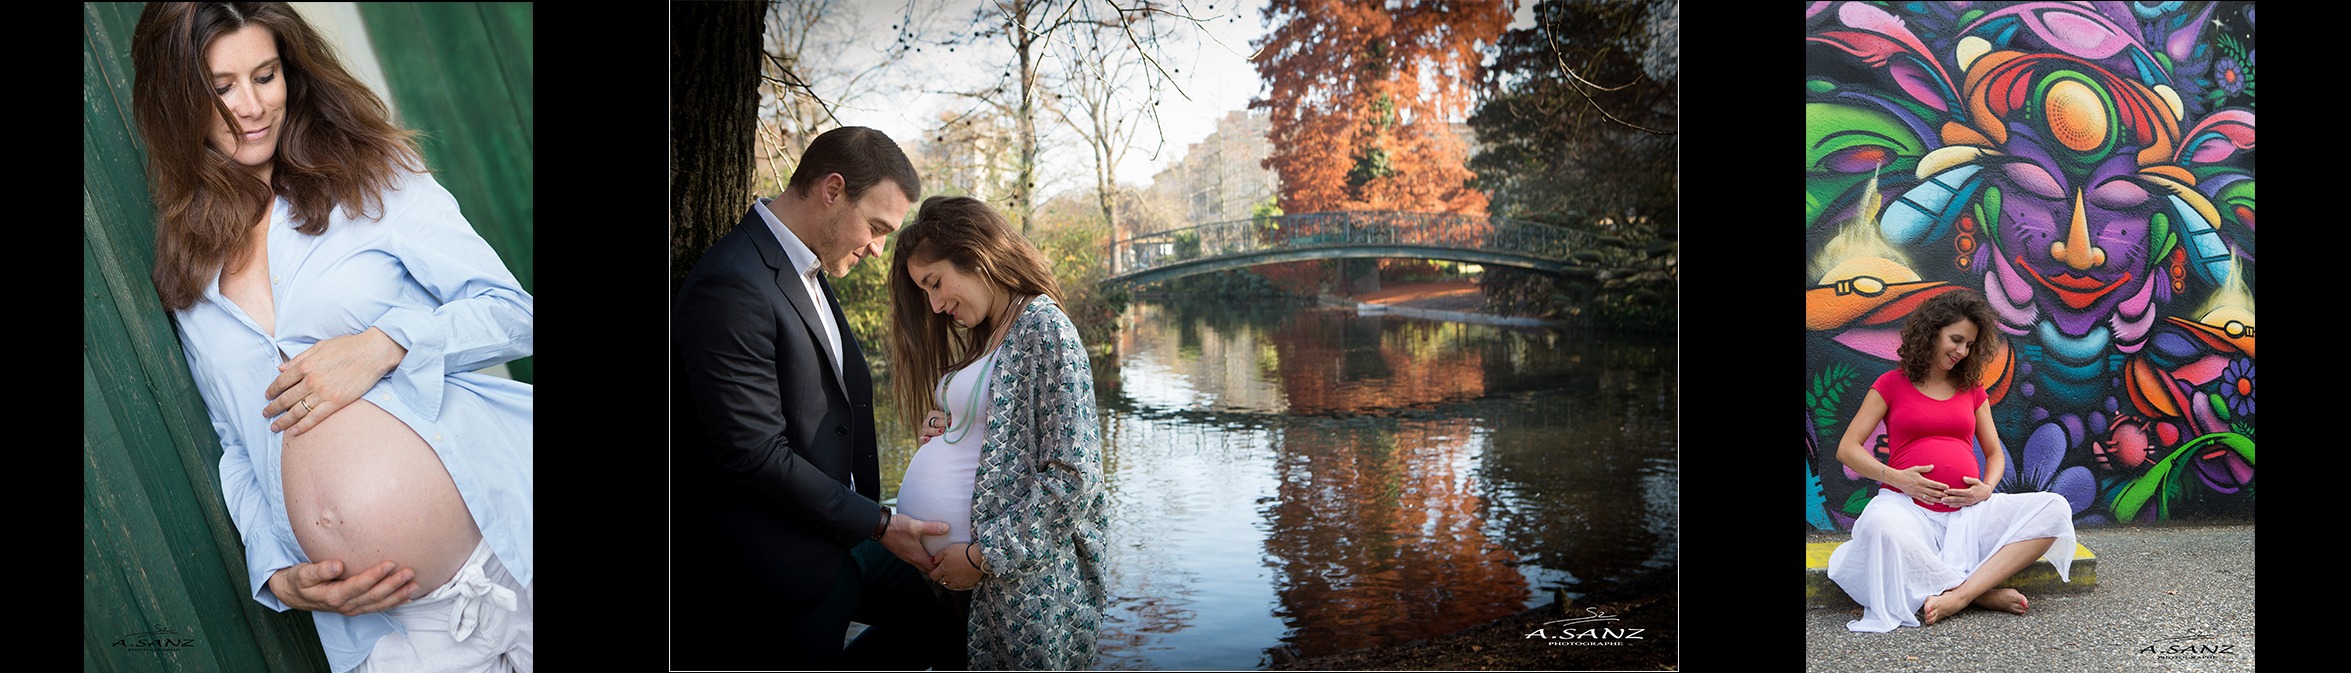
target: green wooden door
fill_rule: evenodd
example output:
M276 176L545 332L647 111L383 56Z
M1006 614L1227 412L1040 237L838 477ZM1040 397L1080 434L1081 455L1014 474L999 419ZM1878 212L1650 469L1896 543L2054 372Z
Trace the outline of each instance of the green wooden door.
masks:
M90 4L85 6L84 327L84 669L94 671L326 671L327 666L308 612L274 612L251 599L240 540L225 508L217 472L221 451L166 313L162 310L148 277L153 257L153 213L144 176L144 154L129 110L131 75L128 43L141 6L134 4Z
M385 75L392 101L405 127L422 131L425 157L437 180L455 195L471 225L495 248L526 291L533 288L531 244L533 218L532 95L532 6L526 3L360 3L360 10ZM533 357L508 364L516 380L533 382Z

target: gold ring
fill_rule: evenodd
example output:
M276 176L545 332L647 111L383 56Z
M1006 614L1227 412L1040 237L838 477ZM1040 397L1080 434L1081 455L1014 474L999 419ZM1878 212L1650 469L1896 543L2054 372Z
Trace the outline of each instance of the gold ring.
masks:
M300 401L304 408L307 413L311 412L312 408L309 402L305 399Z

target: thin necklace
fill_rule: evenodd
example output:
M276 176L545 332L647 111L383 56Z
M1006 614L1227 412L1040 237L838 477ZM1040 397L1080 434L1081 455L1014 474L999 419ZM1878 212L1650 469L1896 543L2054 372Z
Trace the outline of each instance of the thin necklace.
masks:
M958 416L956 420L961 421L960 429L954 429L954 434L946 438L948 444L959 445L974 425L976 409L981 389L992 372L995 362L994 352L987 356L988 365L972 383L966 401L966 413Z

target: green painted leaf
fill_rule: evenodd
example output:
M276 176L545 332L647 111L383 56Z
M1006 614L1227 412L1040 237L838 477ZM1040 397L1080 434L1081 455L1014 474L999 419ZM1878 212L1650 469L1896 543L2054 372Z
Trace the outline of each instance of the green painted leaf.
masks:
M1983 197L1979 203L1979 220L1987 240L1997 240L1998 229L2000 225L1999 216L2002 212L2002 192L1995 186L1987 185L1984 190Z
M1857 490L1848 498L1843 510L1847 514L1858 516L1866 507L1868 501L1874 498L1877 488L1870 487Z
M1902 170L1905 164L1912 165L1927 152L1926 144L1894 115L1884 111L1830 103L1809 103L1805 105L1806 127L1806 171L1823 173L1807 180L1807 199L1806 226L1811 227L1822 213L1823 208L1868 178L1868 174L1844 174L1833 178L1822 165L1829 156L1838 152L1859 147L1879 147L1888 154L1889 163L1881 164L1887 170Z
M2144 474L2124 488L2114 499L2113 510L2119 521L2132 521L2153 499L2159 518L2169 518L2169 503L2178 499L2184 492L2185 470L2175 469L2198 453L2216 445L2235 451L2250 464L2254 464L2254 442L2249 438L2233 433L2216 433L2198 437L2184 444L2156 463Z
M1807 406L1813 413L1816 430L1826 433L1834 430L1838 420L1838 410L1843 396L1850 386L1855 371L1852 367L1839 363L1831 363L1813 378L1807 397Z
M2174 468L2174 461L2189 451L2184 445L2153 465L2144 473L2122 489L2114 499L2113 511L2119 521L2126 522L2135 521L2141 508L2158 494L2161 484Z

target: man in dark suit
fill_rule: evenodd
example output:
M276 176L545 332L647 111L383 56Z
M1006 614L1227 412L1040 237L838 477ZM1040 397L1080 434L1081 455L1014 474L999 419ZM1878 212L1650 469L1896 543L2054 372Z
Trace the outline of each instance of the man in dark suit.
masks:
M812 140L783 195L753 205L738 226L707 250L684 281L673 304L671 664L685 668L951 668L961 663L960 630L923 582L932 565L918 536L947 533L947 523L915 520L879 504L879 471L870 373L825 275L840 276L865 257L876 256L920 193L919 179L902 151L884 133L846 126ZM845 653L841 642L851 619L871 626Z

